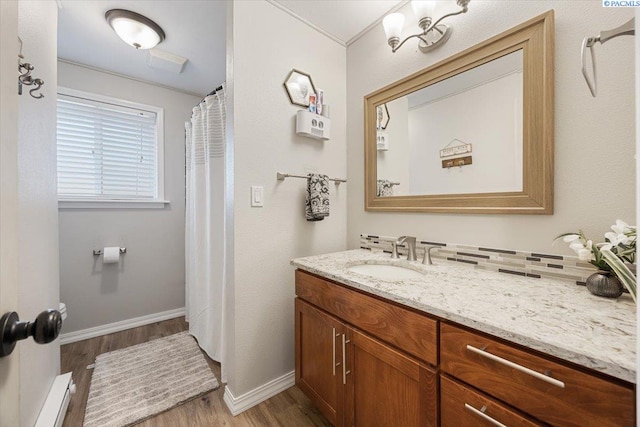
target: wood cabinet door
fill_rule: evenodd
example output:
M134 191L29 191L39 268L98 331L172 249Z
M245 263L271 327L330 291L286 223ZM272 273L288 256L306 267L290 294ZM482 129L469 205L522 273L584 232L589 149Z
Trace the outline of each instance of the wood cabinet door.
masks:
M346 376L346 425L364 427L374 426L381 427L391 426L406 427L437 427L437 373L418 361L373 338L353 329L347 329L348 344L346 348L347 353Z
M334 426L339 427L343 426L344 388L342 381L342 370L340 365L342 360L342 347L341 338L347 328L335 318L296 297L295 302L295 376L296 384L307 396L320 411Z

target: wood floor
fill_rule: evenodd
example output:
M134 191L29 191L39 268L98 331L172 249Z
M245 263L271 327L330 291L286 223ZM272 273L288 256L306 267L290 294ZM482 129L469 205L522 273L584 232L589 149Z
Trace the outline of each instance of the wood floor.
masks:
M223 401L224 383L220 388L161 414L142 422L137 426L152 427L233 426L331 426L326 420L311 404L304 394L295 386L248 410L233 418ZM187 324L182 317L62 346L61 351L61 373L73 371L72 377L77 386L77 392L72 397L63 427L82 427L92 371L85 368L94 363L96 355L141 343L187 330ZM220 380L220 365L204 356L216 377Z

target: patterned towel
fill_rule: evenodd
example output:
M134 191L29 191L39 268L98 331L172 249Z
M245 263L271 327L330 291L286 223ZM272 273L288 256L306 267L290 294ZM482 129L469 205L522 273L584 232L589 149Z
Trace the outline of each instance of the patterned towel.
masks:
M305 203L305 216L307 221L319 221L324 219L324 217L329 216L329 186L328 188L329 179L327 175L317 174L309 174L307 180L307 191Z
M377 180L377 196L380 197L393 196L393 187L390 181L388 180Z

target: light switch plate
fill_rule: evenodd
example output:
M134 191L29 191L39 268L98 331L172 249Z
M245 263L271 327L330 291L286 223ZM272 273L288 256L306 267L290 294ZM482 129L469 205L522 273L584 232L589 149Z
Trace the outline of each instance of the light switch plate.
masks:
M263 207L264 205L264 187L262 186L251 186L251 206L254 207Z

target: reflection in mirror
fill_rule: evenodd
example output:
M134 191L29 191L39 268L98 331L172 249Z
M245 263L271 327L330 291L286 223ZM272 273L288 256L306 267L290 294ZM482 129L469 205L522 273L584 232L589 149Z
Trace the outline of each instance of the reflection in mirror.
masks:
M377 125L377 177L380 197L392 196L512 192L523 191L523 53L521 49L414 92L383 104L389 117L394 117L384 129Z

